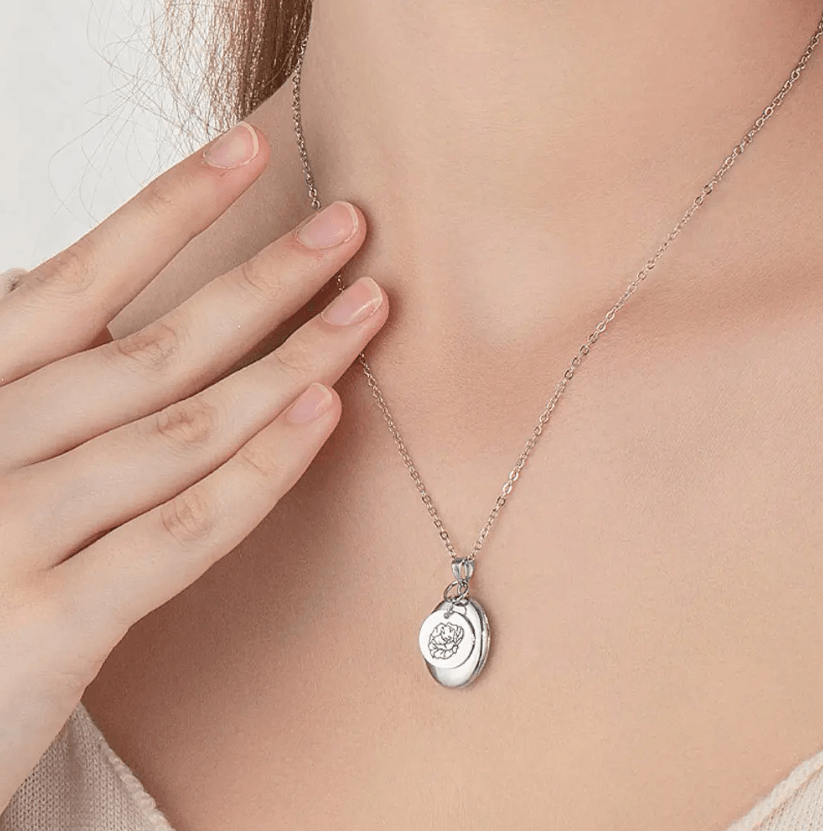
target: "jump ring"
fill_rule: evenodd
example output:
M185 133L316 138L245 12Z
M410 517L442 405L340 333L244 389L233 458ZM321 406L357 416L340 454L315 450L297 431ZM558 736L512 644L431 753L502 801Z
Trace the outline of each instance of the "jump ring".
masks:
M458 604L464 601L468 594L469 586L468 580L453 580L446 588L443 593L443 600ZM451 594L451 590L458 586L458 590L455 594Z

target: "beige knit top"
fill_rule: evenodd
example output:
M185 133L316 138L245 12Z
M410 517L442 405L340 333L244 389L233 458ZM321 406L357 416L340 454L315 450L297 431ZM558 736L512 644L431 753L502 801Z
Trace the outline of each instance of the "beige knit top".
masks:
M0 817L0 831L172 831L171 826L136 777L110 747L84 706L80 704ZM823 750L801 764L743 817L732 824L726 831L823 831Z
M111 748L81 702L34 769L15 794L10 803L0 816L0 831L122 831L173 831L142 785Z

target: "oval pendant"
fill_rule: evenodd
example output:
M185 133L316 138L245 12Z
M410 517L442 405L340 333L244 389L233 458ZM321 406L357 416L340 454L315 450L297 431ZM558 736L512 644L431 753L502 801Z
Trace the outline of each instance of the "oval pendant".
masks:
M479 674L486 662L490 644L490 629L488 619L481 605L476 600L468 597L459 602L444 600L424 620L419 633L419 647L430 673L444 687L462 687L471 683Z

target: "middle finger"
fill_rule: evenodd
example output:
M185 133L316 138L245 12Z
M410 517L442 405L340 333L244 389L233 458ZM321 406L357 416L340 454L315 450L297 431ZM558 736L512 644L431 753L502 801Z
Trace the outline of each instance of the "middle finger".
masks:
M228 376L194 396L97 437L67 453L10 474L14 498L29 507L13 513L27 516L26 526L8 532L27 564L54 565L104 532L162 503L214 470L271 421L314 380L332 386L386 320L388 303L384 292L370 278L361 278L322 312L303 325L271 354ZM349 311L358 310L356 319L335 317L348 300ZM51 530L60 528L59 540Z
M365 220L360 210L346 202L336 202L303 222L244 263L207 284L178 307L129 336L56 361L0 389L0 433L5 440L0 450L0 469L12 469L55 456L121 424L141 417L195 392L230 367L275 328L295 313L332 277L358 249L365 236ZM312 241L331 244L321 248L308 246ZM14 416L25 411L25 420Z

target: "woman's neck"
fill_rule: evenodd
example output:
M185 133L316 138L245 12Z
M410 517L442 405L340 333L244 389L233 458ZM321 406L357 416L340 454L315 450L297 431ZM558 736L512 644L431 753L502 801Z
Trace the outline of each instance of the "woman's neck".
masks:
M641 0L620 3L530 2L523 0L315 0L302 80L302 115L307 147L322 202L347 197L363 208L371 224L367 244L347 270L350 280L366 271L401 296L394 313L415 315L417 335L444 339L455 326L503 345L519 335L536 333L548 314L591 317L612 303L788 75L810 38L821 11L819 0L694 0L688 3Z

